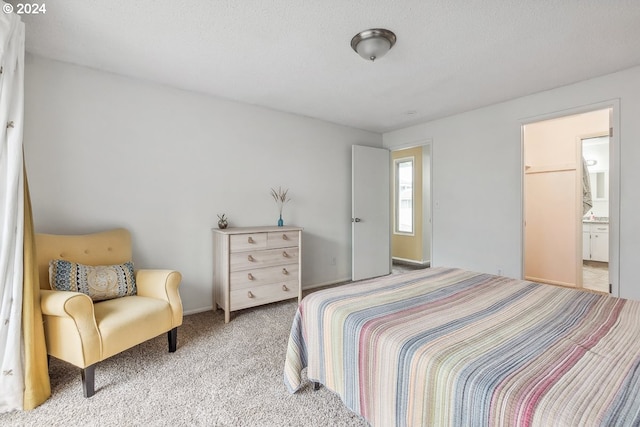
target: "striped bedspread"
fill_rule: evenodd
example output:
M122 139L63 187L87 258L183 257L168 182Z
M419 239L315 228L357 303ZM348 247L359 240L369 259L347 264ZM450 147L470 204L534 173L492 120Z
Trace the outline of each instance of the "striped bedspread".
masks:
M308 378L319 382L339 395L347 407L377 426L623 426L640 425L640 302L456 269L434 268L375 279L311 293L301 302L292 325L284 371L285 384L292 394L302 386L302 369L307 368Z

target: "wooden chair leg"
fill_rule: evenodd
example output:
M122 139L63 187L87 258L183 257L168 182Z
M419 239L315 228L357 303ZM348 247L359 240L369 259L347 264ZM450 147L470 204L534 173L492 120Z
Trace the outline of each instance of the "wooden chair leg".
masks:
M89 398L95 394L95 387L94 383L95 375L95 371L96 363L81 370L82 383L83 389L83 393L85 398Z
M172 329L167 333L168 339L169 352L175 352L177 348L177 327Z

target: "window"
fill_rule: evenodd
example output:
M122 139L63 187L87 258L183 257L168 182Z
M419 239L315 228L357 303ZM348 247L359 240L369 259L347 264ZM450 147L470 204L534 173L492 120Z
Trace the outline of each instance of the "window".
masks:
M414 193L413 195L414 169L414 160L412 156L411 158L396 159L394 163L395 173L395 201L394 205L395 211L395 232L413 234L413 222L414 216L413 205Z

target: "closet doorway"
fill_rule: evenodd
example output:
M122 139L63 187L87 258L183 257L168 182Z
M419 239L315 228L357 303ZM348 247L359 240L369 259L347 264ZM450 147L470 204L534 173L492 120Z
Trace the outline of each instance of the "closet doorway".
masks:
M617 206L618 194L617 163L611 153L616 151L610 135L612 131L612 107L528 123L522 126L523 160L523 274L525 279L538 282L618 294L617 279ZM600 155L596 160L595 151Z
M431 260L431 237L432 233L431 220L431 145L428 141L422 144L403 148L397 148L391 151L392 215L391 249L393 265L408 266L415 268L429 267Z
M590 203L584 206L582 247L583 270L583 287L592 290L606 293L610 292L609 285L609 177L610 164L609 160L610 140L609 134L586 136L581 139L582 157L584 163L583 172L583 180L590 196Z

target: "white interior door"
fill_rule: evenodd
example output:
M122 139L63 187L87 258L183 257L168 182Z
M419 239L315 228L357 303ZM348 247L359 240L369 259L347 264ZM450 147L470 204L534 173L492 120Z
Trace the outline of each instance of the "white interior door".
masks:
M352 145L352 280L360 280L389 274L391 270L390 237L390 157L389 150L371 147Z

